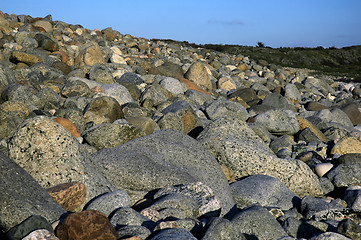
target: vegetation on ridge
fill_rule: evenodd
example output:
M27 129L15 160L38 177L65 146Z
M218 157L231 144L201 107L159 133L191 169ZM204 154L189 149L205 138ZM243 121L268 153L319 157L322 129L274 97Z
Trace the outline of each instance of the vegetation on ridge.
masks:
M273 48L264 46L264 43L258 42L256 47L248 46L232 45L210 44L200 45L186 42L186 41L181 42L168 39L161 41L176 43L185 46L200 47L217 51L236 55L241 54L249 57L255 60L265 60L270 63L285 67L304 68L315 70L315 74L324 75L329 75L341 78L350 79L356 81L361 81L361 45L340 48L332 47L326 49L322 47L311 48L301 47L290 48L290 47Z

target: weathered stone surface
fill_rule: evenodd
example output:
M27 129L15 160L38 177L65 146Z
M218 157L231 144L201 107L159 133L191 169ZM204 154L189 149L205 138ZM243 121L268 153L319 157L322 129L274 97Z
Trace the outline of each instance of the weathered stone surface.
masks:
M28 235L23 238L22 240L58 240L60 239L56 237L55 234L47 230L43 229L39 229L32 232Z
M361 123L361 113L359 109L357 104L347 104L349 105L342 106L341 110L345 112L350 119L353 124L353 125L357 125Z
M234 224L228 220L223 218L213 218L212 220L207 223L206 227L207 229L204 236L203 236L202 240L217 240L215 239L224 240L244 240L246 239L239 229L237 228L235 224Z
M132 202L142 199L146 192L171 185L188 183L200 181L210 187L221 201L223 214L227 213L233 206L234 202L230 194L230 189L226 179L218 163L214 158L200 143L179 131L173 130L161 130L149 135L135 139L131 141L111 149L104 149L99 151L93 155L96 163L103 171L111 181L113 181L118 188L126 190L131 198Z
M110 70L106 65L97 63L91 67L89 75L90 80L93 80L100 83L106 84L110 84L115 83L115 81Z
M84 183L87 188L87 200L107 191L114 189L113 185L100 175L93 165L93 161L87 152L71 134L71 133L60 125L48 118L43 116L27 119L21 127L17 131L9 141L8 146L10 157L34 177L42 187L46 188L55 186L67 182L78 181Z
M359 186L351 186L346 189L345 192L343 199L346 201L348 207L352 209L357 211L361 211L361 187Z
M33 215L28 218L11 229L6 233L8 239L22 239L30 233L34 231L34 230L41 229L47 230L53 233L53 229L51 225L44 217L37 215Z
M360 239L361 237L361 229L360 225L350 219L346 219L342 221L341 221L337 227L337 232L352 239Z
M132 225L135 226L144 226L148 228L149 229L153 229L156 223L151 220L145 216L141 214L132 208L128 207L120 207L112 213L110 217L110 221L116 229L120 228L120 227Z
M250 238L256 238L260 240L273 239L278 239L284 237L288 235L274 217L265 208L258 206L253 206L242 210L232 218L231 221L241 232Z
M82 50L79 53L75 59L75 64L81 67L82 66L91 66L97 63L105 63L104 58L100 48L98 44L94 43L91 45L86 47Z
M155 199L158 199L169 194L173 194L174 193L190 197L195 200L198 205L198 210L199 214L195 217L197 218L201 216L217 216L220 211L221 207L221 203L218 197L216 196L211 188L201 182L194 182L196 183L184 184L178 185L164 188L159 190L154 196Z
M140 226L130 225L128 226L124 226L118 229L117 228L117 232L121 238L121 239L128 240L142 240L146 239L150 236L152 232L148 229L146 227Z
M112 123L116 120L119 119L124 118L124 115L122 111L121 107L117 101L113 98L112 97L102 96L104 97L99 97L92 99L92 100L87 106L84 110L84 118L86 122L94 122L94 125L98 125L102 123Z
M203 63L199 62L194 62L196 63L193 63L185 74L184 77L192 81L197 85L203 87L207 90L212 90L212 83L209 75L206 68Z
M128 195L125 191L121 190L117 190L115 191L106 193L93 199L86 205L85 210L96 210L103 213L107 216L109 216L112 212L118 208L123 207L128 207L130 204L130 200Z
M322 193L317 177L306 164L298 160L285 160L277 158L272 151L254 132L245 122L232 118L222 118L213 122L206 127L197 138L216 158L219 163L228 167L235 173L235 177L238 178L256 174L262 174L271 176L277 178L282 182L292 191L299 196L312 195L318 195Z
M315 237L311 238L311 240L349 240L352 238L349 238L341 234L333 232L324 232L326 233L321 233L321 234Z
M327 178L329 178L336 187L346 187L354 185L360 185L361 183L361 176L360 172L361 170L361 166L357 164L340 164L335 168L331 170L327 173Z
M0 226L2 230L6 232L26 219L33 215L40 215L46 218L50 222L52 222L59 219L62 214L66 213L64 209L53 199L49 196L45 190L37 183L33 177L17 164L1 152L0 153L0 193Z
M163 110L162 109L162 113L165 115L171 113L175 114L181 120L183 124L183 128L185 133L188 133L196 127L197 121L197 117L194 111L188 102L184 101L175 101L177 102L173 103Z
M225 116L229 117L233 117L244 121L248 119L250 115L248 113L246 109L240 103L226 100L224 99L220 99L215 101L214 101L208 105L206 107L205 111L210 120L214 120L225 117Z
M187 89L186 85L181 83L180 81L174 78L168 77L162 80L161 79L160 85L164 88L168 90L170 92L176 95L179 94L183 94Z
M32 54L24 52L19 51L15 51L13 52L12 53L12 60L16 62L20 62L28 64L30 66L31 66L37 63L42 63L43 61L39 56Z
M151 118L147 117L126 117L126 121L130 124L138 128L147 134L147 135L152 133L156 130L159 130L159 128L157 125Z
M50 196L54 199L67 211L73 211L75 210L84 204L86 198L86 194L87 192L86 187L83 183L77 182L71 182L67 183L63 183L47 189L46 190Z
M306 119L299 116L297 116L297 119L300 126L300 129L301 131L305 129L305 128L309 128L310 131L314 134L323 142L327 142L327 138L326 137L316 126Z
M296 114L293 111L289 110L282 110L278 109L276 110L270 110L260 114L255 117L255 122L263 125L267 128L270 133L277 135L283 135L287 134L289 135L293 135L299 131L300 129Z
M232 194L236 202L238 208L244 208L257 203L265 207L277 207L286 210L297 206L297 202L301 201L298 197L281 182L277 179L270 176L264 175L253 175L246 178L231 184L231 188Z
M355 153L361 153L361 141L353 137L343 137L337 142L331 150L331 154L337 154L337 153L342 155L346 154Z
M145 135L145 133L138 128L129 124L123 120L118 120L112 123L104 123L93 127L82 133L86 141L92 146L99 150L105 148L111 148L122 144L131 140Z
M335 201L328 202L323 199L316 198L309 196L307 196L302 199L301 206L301 212L307 219L311 219L312 218L318 220L340 220L337 218L341 218L336 214L332 214L332 211L339 211L343 209L343 208L342 204L338 201L334 200Z
M132 102L134 101L131 94L128 89L124 86L119 84L106 84L101 86L104 91L104 93L100 93L96 96L108 96L112 97L116 100L117 100L120 105L122 105L126 103Z
M154 237L150 239L152 240L194 240L198 239L196 238L188 231L184 229L178 228L169 228L171 229L167 229L163 230Z
M67 81L66 83L61 90L61 94L66 97L69 98L69 97L82 96L89 96L91 91L88 85L82 81L74 79Z
M87 210L85 211L71 214L57 227L56 232L57 237L61 240L73 239L82 240L94 239L105 240L118 240L119 236L112 225L104 214L94 210Z

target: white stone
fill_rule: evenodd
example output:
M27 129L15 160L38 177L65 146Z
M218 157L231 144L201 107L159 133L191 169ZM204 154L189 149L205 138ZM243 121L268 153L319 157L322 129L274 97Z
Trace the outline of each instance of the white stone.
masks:
M320 163L315 166L315 170L316 174L320 177L324 176L327 172L333 168L333 164L329 163Z

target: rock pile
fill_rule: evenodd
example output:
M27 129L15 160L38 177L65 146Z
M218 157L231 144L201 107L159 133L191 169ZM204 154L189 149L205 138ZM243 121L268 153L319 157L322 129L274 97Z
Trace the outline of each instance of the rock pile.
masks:
M51 16L37 18L0 12L0 226L2 237L10 239L269 239L361 239L361 114L360 110L361 84L338 82L327 77L316 78L300 72L279 67L264 61L256 62L242 55L232 55L125 35L110 28L92 30L59 21L53 21Z

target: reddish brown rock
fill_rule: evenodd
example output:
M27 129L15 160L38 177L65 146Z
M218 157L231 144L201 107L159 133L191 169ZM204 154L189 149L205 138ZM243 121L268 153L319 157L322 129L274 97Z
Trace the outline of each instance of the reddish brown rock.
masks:
M47 189L48 194L60 204L65 210L69 211L73 211L83 205L84 202L86 198L86 187L83 183L77 182L72 182L68 183L60 184L58 185Z
M181 82L185 83L188 89L190 90L194 90L204 93L208 95L210 95L210 93L209 93L191 81L187 79L183 78L182 78L178 80L182 81Z
M75 64L78 66L91 66L97 63L105 63L105 61L99 45L95 44L92 45L87 47L82 50L75 59Z
M57 117L53 119L53 120L61 125L65 128L70 132L71 132L74 137L77 138L81 136L80 130L78 129L74 123L67 119L61 117Z
M109 221L106 215L98 211L94 210L86 210L81 212L70 214L58 227L56 231L57 237L61 240L87 240L91 239L104 240L118 240L119 236L115 229Z
M67 63L69 61L69 57L67 53L63 51L56 51L52 53L52 55L59 56L60 56L60 60L65 63Z

